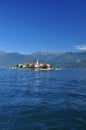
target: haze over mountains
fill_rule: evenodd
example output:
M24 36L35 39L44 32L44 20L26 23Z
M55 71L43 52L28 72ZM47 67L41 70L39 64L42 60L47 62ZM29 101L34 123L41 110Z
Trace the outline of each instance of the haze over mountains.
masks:
M2 51L0 51L0 65L1 69L3 67L9 67L17 65L15 64L23 63L36 62L37 58L39 61L40 62L45 63L49 63L54 66L57 67L65 67L69 68L80 67L86 67L86 52L40 52L42 51L34 53L26 55L27 54L22 54L15 52L9 53Z

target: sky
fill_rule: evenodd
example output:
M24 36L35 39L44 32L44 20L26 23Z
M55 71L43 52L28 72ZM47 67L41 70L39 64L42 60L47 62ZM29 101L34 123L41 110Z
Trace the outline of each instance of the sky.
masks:
M8 52L17 52L27 54L39 51L59 51L63 52L76 51L86 51L86 0L0 0L0 50L2 50Z

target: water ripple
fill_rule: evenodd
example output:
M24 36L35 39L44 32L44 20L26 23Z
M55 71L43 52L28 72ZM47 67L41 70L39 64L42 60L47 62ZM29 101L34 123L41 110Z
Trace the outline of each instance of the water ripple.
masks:
M68 130L85 130L86 128L86 76L86 69L66 69L59 71L44 71L24 70L12 70L5 69L1 70L0 71L0 130L37 130Z

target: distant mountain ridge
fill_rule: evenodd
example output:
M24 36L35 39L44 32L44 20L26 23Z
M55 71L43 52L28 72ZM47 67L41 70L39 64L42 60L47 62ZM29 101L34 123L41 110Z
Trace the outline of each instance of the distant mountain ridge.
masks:
M0 67L6 67L15 66L16 64L23 63L36 62L37 58L39 61L39 62L52 64L53 66L60 67L66 67L68 68L71 67L69 68L74 67L86 67L86 52L48 52L50 51L43 52L39 51L41 52L36 52L31 54L25 55L27 54L22 54L15 52L8 53L3 51L0 51Z

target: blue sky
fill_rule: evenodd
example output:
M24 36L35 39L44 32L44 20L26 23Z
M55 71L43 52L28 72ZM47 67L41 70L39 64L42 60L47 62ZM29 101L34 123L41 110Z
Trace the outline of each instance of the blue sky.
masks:
M85 51L86 49L86 1L84 0L0 0L0 50L3 50L9 52L17 52L29 54L38 51Z

